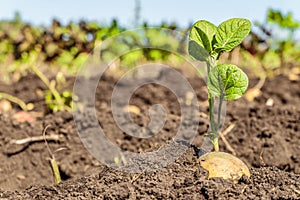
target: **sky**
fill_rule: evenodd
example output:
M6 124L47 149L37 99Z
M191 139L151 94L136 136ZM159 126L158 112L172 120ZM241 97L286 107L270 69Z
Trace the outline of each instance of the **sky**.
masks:
M249 18L252 22L256 20L264 23L266 16L266 12L268 8L278 9L285 13L292 12L295 18L300 21L300 0L205 0L140 0L141 6L141 21L147 21L150 25L155 25L159 24L163 21L168 22L177 22L182 27L187 27L192 23L200 19L205 19L217 24L229 18L236 17ZM0 19L9 19L13 18L15 12L19 11L23 19L28 22L38 25L48 25L54 17L65 23L69 22L70 20L77 21L81 19L95 20L101 23L108 24L114 18L118 19L121 24L128 27L134 27L134 14L135 0L59 0L0 0Z

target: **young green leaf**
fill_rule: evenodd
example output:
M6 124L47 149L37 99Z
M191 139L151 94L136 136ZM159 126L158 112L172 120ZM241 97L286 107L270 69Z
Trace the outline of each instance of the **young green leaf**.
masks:
M251 23L249 20L240 18L234 18L223 22L218 26L217 31L215 36L216 42L214 46L214 50L218 52L224 51L228 52L241 43L245 37L249 34L251 27Z
M248 78L246 74L240 69L236 66L231 64L222 64L212 68L212 69L209 74L208 85L209 92L213 95L219 97L225 98L225 100L231 100L240 98L244 93L246 90L248 86Z
M214 35L216 34L217 28L215 25L209 22L204 20L200 20L193 25L191 31L190 30L189 40L193 40L196 42L210 53L212 52L212 43Z
M208 52L201 46L196 42L194 40L190 40L189 42L188 49L189 54L196 59L200 61L207 61L209 56Z

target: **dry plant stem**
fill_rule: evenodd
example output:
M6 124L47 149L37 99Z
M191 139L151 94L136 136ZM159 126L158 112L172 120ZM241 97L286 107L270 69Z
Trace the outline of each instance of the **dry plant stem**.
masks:
M248 186L246 186L248 185L244 186L241 192L241 194L243 194Z
M130 181L131 185L132 184L137 180L139 179L142 174L141 172L140 174L134 175L133 176Z
M13 144L17 144L19 145L29 143L36 142L40 142L45 140L50 141L60 141L60 140L62 137L62 135L56 135L52 134L54 135L38 136L30 137L17 140L12 140L11 143Z
M261 78L260 78L258 82L253 88L259 89L260 90L263 86L265 82L265 79L267 78L263 77Z
M265 166L266 166L266 165L263 158L264 149L263 148L260 154L260 157L259 157L262 165Z
M235 126L236 125L232 124L230 126L221 133L220 132L220 136L226 147L233 155L236 155L236 153L234 149L232 148L230 144L225 137L228 133L232 131L232 130Z
M232 131L235 126L235 124L231 124L228 126L229 127L225 129L222 133L223 136L225 136Z
M8 95L10 94L0 92L0 99L2 99L2 98L17 104L20 106L22 110L26 111L28 110L27 107L26 103L20 99L11 95Z
M64 102L61 96L57 90L56 91L55 84L51 84L51 83L48 79L36 66L32 65L31 68L33 72L37 75L48 88L53 95L55 99L58 104L63 106L66 110L70 112L72 111L71 108L65 105L64 106Z
M50 155L51 155L50 162L52 170L54 175L56 185L57 183L58 185L61 181L61 178L58 165L56 161L55 157L50 148L46 139L46 132L47 128L51 125L47 125L49 126L46 126L43 132L43 136L44 138L45 144Z

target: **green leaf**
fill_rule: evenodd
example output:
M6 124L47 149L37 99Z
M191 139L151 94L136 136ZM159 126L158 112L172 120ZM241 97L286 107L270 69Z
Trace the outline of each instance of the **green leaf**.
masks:
M218 52L225 51L229 52L230 51L235 47L240 44L243 40L249 33L251 29L251 23L249 20L240 18L234 18L223 22L218 26L216 36L215 34L216 44L214 45L214 49Z
M221 98L225 98L225 100L231 100L240 98L244 93L246 90L248 86L248 78L246 74L240 69L236 66L231 64L222 64L212 68L212 69L209 74L208 85L209 92L213 95Z
M190 40L189 42L188 49L189 54L196 59L202 61L207 61L209 56L209 53L201 46L196 42L194 40Z
M268 12L267 21L270 23L275 23L282 28L286 28L292 30L296 29L300 27L300 23L294 19L292 14L290 13L286 14L288 15L283 15L280 11L272 10L274 9L269 9Z
M217 28L215 25L209 22L204 20L200 20L193 25L191 31L190 30L189 40L193 40L196 42L210 53L212 52L212 43L214 35L216 34Z

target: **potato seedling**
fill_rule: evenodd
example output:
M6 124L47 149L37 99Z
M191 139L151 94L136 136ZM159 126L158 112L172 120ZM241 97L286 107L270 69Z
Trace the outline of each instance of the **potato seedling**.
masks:
M234 18L221 23L218 27L208 21L200 20L193 25L190 32L188 50L190 55L197 60L205 62L207 65L207 75L208 97L209 105L210 129L207 135L212 143L215 151L219 151L219 145L218 141L219 135L219 131L221 127L221 122L222 104L224 100L227 101L240 98L246 90L248 86L248 77L243 71L233 64L217 64L219 58L222 52L229 52L239 45L249 33L252 25L248 19ZM214 114L214 106L218 106L216 116ZM214 105L216 101L219 105ZM219 97L219 101L215 100Z

